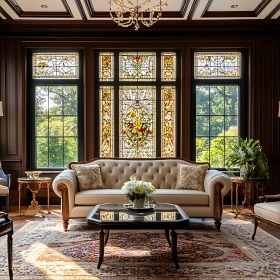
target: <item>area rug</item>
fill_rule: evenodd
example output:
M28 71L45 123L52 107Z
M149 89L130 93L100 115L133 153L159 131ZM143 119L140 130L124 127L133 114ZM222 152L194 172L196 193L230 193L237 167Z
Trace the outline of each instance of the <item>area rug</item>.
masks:
M280 279L280 241L258 228L255 240L251 240L253 225L249 223L233 223L223 224L221 232L217 232L212 224L191 225L187 231L178 231L178 258L180 269L176 269L171 257L171 250L162 231L125 231L111 232L105 251L103 263L100 269L96 269L99 252L99 233L89 228L86 223L71 222L68 231L64 233L61 222L30 222L14 234L14 259L13 271L15 280L45 280L49 279L56 280L101 280L105 279L114 280L159 280L176 279L180 280L193 279L209 279L213 280L224 279ZM8 279L6 242L0 243L0 280Z

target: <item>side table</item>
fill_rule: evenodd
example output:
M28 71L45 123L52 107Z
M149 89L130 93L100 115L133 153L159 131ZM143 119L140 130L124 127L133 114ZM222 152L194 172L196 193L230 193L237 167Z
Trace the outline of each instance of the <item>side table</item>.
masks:
M30 179L27 177L17 178L18 183L19 199L19 214L20 216L24 215L27 210L37 209L42 216L42 217L46 217L42 209L42 205L41 207L36 200L36 195L39 191L41 188L46 187L47 189L47 194L48 206L47 210L49 215L51 212L49 206L49 192L51 185L51 178L47 177L39 177L36 179ZM25 186L31 191L32 195L32 199L31 203L28 207L28 208L21 212L21 207L20 203L21 199L21 188ZM31 184L38 185L37 189L32 190L34 189L31 188Z
M245 179L238 177L232 177L231 198L231 209L235 214L235 218L237 218L238 214L242 212L242 210L246 207L250 208L253 212L253 205L251 205L251 202L252 198L255 199L255 195L257 198L257 202L258 202L259 196L259 191L261 190L262 197L264 194L264 187L265 189L264 183L265 179L263 178L257 178L259 177L249 179ZM243 199L242 204L239 208L238 206L238 196L239 190L240 188L243 192L244 196L244 201ZM235 211L233 208L233 198L234 188L235 187L236 194L235 195L236 203ZM255 194L255 189L256 191L256 195Z

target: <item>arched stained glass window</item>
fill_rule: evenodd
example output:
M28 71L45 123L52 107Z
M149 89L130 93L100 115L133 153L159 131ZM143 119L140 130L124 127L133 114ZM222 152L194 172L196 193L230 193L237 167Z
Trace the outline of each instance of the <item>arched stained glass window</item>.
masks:
M100 145L100 157L147 158L160 156L165 157L175 157L177 154L177 145L176 141L177 127L177 113L176 106L178 90L177 57L177 52L121 52L116 51L112 52L99 52L99 74L98 85L99 89ZM118 64L118 68L113 66Z

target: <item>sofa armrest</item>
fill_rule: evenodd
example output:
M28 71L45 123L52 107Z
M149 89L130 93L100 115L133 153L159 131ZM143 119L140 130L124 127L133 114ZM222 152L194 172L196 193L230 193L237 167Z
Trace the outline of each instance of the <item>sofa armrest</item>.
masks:
M77 178L74 170L73 170L68 169L63 171L58 175L57 175L52 184L53 189L56 194L61 198L62 211L62 215L69 216L70 211L74 208L75 204L75 194L78 190L78 187Z
M214 191L215 185L219 184L222 185L221 192L221 196L224 197L231 189L232 185L232 181L230 177L220 171L216 170L208 170L205 177L204 182L205 193L206 191L210 196L214 194Z
M221 222L220 222L222 217L223 207L223 197L228 193L232 186L232 181L230 177L223 173L217 170L208 170L205 177L204 181L205 193L206 191L209 195L209 205L213 212L216 226L219 229Z

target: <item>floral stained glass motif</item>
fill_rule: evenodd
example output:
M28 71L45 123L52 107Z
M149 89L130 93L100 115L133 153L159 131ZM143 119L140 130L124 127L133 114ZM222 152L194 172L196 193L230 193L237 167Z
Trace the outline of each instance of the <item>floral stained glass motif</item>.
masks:
M119 77L120 81L156 81L156 52L121 52L119 56Z
M241 52L220 52L222 53L214 52L194 52L194 78L197 79L241 79Z
M175 81L176 79L176 53L170 52L162 52L161 55L161 66L162 70L161 77L162 81Z
M113 95L114 97L114 92L113 87L109 86L101 86L100 89L100 111L99 109L100 115L100 156L103 157L113 157L114 155L113 134L114 128L114 117L113 106L114 100Z
M176 155L176 143L175 139L176 131L176 87L174 86L163 86L161 91L162 93L162 108L161 106L162 112L162 128L161 126L162 132L162 142L161 147L162 153L162 157L175 157Z
M44 53L34 52L33 55L33 78L36 79L79 79L79 52L59 53Z
M120 152L118 156L126 158L147 158L156 156L156 90L156 86L122 86L119 88L120 110L120 129L119 146Z
M114 212L104 211L100 211L100 215L101 221L113 221L114 219Z
M99 68L100 70L99 75L100 81L113 81L114 79L114 53L108 52L101 52L99 56L99 63L100 67Z

